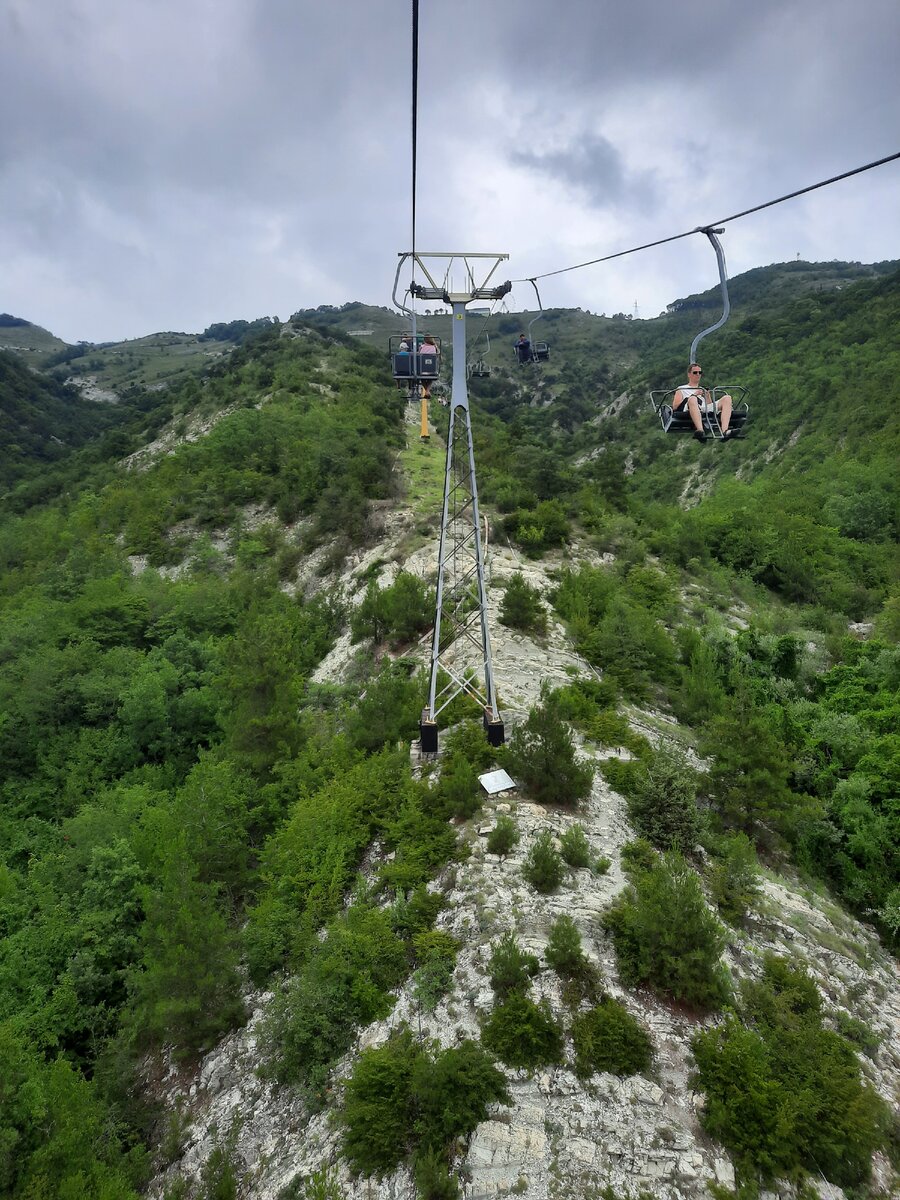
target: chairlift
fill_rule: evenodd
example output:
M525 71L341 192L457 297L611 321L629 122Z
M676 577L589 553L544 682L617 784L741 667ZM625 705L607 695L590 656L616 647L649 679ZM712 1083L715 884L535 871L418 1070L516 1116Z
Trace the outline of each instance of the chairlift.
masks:
M701 399L699 415L702 428L697 432L686 399L678 408L674 408L676 393L692 385L682 384L674 389L650 391L651 402L664 432L674 434L694 434L700 432L707 438L721 441L744 437L744 428L749 417L749 406L747 402L747 389L741 385L718 385L704 390L709 393L709 400ZM727 285L727 276L723 249L716 235L723 233L722 229L705 228L698 230L707 236L716 253L724 312L718 321L695 336L690 347L689 365L697 363L697 348L701 340L724 325L730 314L730 302ZM728 426L728 439L720 419L730 400L731 414Z
M483 357L472 362L468 365L468 374L473 377L480 378L489 378L492 374L492 368L488 360L491 352L490 339L489 334L485 331L484 335L486 343L486 349Z
M535 341L532 336L532 328L536 321L540 320L544 315L542 304L537 284L535 279L528 280L534 288L536 294L539 311L529 323L525 342L518 342L514 344L514 352L517 361L520 365L526 362L539 363L549 361L550 355L549 344L545 341Z
M439 378L441 354L441 338L426 338L425 335L406 332L392 335L389 339L389 352L391 360L393 377L398 385L407 384L410 391L414 391L421 383L428 392L432 383ZM436 347L436 351L422 352L421 347L426 340L432 345Z

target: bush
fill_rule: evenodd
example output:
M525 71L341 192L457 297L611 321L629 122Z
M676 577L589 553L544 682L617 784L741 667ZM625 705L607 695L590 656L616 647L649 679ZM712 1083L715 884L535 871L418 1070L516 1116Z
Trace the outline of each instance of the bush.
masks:
M599 856L593 866L594 873L599 876L607 874L612 864L612 860L606 856Z
M639 873L653 869L659 861L659 856L648 841L642 837L623 844L620 853L623 870L630 878Z
M583 999L595 999L599 990L599 973L582 950L580 934L572 918L564 914L553 923L545 954L548 963L564 981L563 998L568 1005L576 1008Z
M558 888L564 877L563 861L554 844L553 836L549 830L543 830L532 845L524 862L522 872L525 879L540 893L549 894Z
M652 1055L650 1038L640 1025L619 1002L607 995L592 1009L577 1016L571 1025L575 1052L575 1072L583 1079L596 1072L607 1072L622 1076L640 1073L649 1067Z
M683 852L691 852L699 840L701 829L701 821L696 802L697 781L696 774L683 758L671 753L662 752L654 754L643 762L627 801L629 819L637 832L661 850L679 849Z
M738 924L743 921L749 908L754 904L761 887L756 852L749 838L742 833L723 839L720 848L720 856L710 869L709 876L710 893L722 916L732 924Z
M445 759L435 791L435 804L442 815L466 819L473 817L481 807L483 792L480 785L476 768L463 756L456 754Z
M574 807L589 795L593 778L593 767L577 760L572 735L560 717L557 702L546 692L541 706L531 709L526 722L514 731L507 747L507 757L512 774L536 802Z
M427 1148L416 1154L414 1161L414 1175L418 1196L422 1200L457 1200L460 1194L458 1181L450 1174L444 1158L438 1151Z
M503 1003L495 1006L482 1031L482 1043L503 1062L514 1067L535 1068L562 1062L563 1036L546 1001L536 1004L519 990L511 993Z
M582 950L580 934L574 920L564 913L552 925L545 955L548 963L560 976L571 977L584 970L587 960Z
M702 1119L707 1132L722 1141L734 1158L737 1170L749 1184L811 1171L846 1189L864 1184L870 1172L872 1154L885 1140L890 1116L882 1100L864 1083L854 1049L843 1037L823 1027L820 998L812 979L771 954L765 961L763 979L744 985L741 1004L746 1026L732 1013L722 1025L696 1035L692 1046L698 1070L695 1080L708 1096Z
M564 861L572 868L585 868L590 865L591 851L583 826L576 824L565 831L560 840L560 852Z
M625 760L617 758L608 758L601 761L600 770L603 777L612 788L623 796L628 797L635 791L641 768L640 762L636 760Z
M499 999L504 999L514 992L527 990L529 979L539 971L539 963L536 957L523 951L512 933L506 933L493 949L489 965L489 975L492 988Z
M398 1167L411 1149L418 1164L430 1158L430 1165L422 1168L424 1182L437 1188L435 1165L446 1164L451 1143L470 1134L487 1116L488 1104L510 1102L504 1077L481 1047L470 1039L447 1050L417 1044L405 1026L380 1047L363 1051L346 1086L343 1114L344 1152L353 1170L367 1176L384 1174ZM434 1191L435 1197L453 1193Z
M608 909L603 918L604 927L613 935L621 977L630 986L648 984L698 1009L717 1009L728 996L728 983L720 958L725 942L722 927L707 907L697 876L677 853L671 851L650 869L635 874L633 882Z
M427 930L414 935L413 944L419 965L413 975L413 994L425 1013L433 1012L441 999L450 989L459 945L453 937L439 930Z
M517 573L511 577L506 586L500 608L499 619L501 624L524 632L545 633L547 628L547 618L541 601L540 592L528 583L521 574Z
M488 834L486 845L487 852L493 854L501 856L507 855L510 851L520 841L520 835L515 822L509 815L499 815L494 827Z
M344 1194L336 1178L327 1167L321 1167L308 1176L297 1176L279 1192L277 1200L344 1200Z
M417 634L428 628L434 617L433 593L425 583L409 573L401 571L392 586L381 590L375 580L370 581L363 601L353 613L350 620L352 640L356 642L368 637L377 642L388 639L395 648L413 640Z
M260 1072L281 1082L300 1083L310 1104L321 1104L331 1066L351 1046L356 1028L388 1015L394 1002L389 990L402 982L408 970L407 949L391 928L391 913L357 904L330 925L327 940L317 944L299 974L289 981L277 996L261 1027L260 1038L265 1060Z

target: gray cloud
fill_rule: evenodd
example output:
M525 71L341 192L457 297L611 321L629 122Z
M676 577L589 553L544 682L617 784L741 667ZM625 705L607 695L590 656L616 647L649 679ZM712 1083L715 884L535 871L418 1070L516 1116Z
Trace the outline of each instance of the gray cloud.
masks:
M651 212L656 194L651 172L630 173L626 170L620 153L607 139L599 136L586 135L580 142L568 148L541 153L514 149L510 158L515 164L538 171L552 178L582 190L590 202L599 207L609 206L616 207L625 204L636 205L641 212Z
M358 299L387 304L398 251L410 241L410 27L406 0L352 0L329 6L305 0L145 0L114 6L103 0L7 0L0 15L0 194L1 308L43 323L70 340L136 336L159 327L198 329L213 320L291 311L304 305ZM839 0L681 0L634 0L628 7L559 0L550 9L534 0L427 0L421 5L419 245L510 251L512 275L553 269L690 227L898 149L898 19L895 0L868 0L862 12ZM728 229L731 270L789 257L887 258L897 254L899 166L892 166ZM549 281L547 301L597 309L655 311L712 272L705 246L686 241L666 250Z

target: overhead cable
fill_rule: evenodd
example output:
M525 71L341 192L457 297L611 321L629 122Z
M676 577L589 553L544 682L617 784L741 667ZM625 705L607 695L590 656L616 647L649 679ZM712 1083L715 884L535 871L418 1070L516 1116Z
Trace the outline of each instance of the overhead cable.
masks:
M605 262L700 233L778 204L880 166L900 158L900 151L893 154L755 206L684 232L571 266L512 281L518 283L531 282Z

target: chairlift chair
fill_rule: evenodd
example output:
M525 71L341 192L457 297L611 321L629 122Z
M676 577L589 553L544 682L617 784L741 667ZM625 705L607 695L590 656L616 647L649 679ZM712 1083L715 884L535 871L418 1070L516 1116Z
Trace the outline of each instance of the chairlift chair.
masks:
M677 409L672 408L677 387L667 391L659 390L651 391L651 401L664 433L677 434L693 434L695 429L686 404ZM743 430L749 416L749 407L747 401L747 389L740 385L719 385L709 390L714 405L725 394L732 395L733 407L729 428L735 430L734 437L744 437ZM701 414L702 430L710 437L719 440L724 439L718 412L713 410Z
M441 340L437 338L432 339L438 349L437 353L422 353L419 349L401 352L400 347L403 342L412 343L412 334L408 333L394 334L389 339L389 351L391 359L393 379L401 383L406 382L412 391L417 385L424 384L428 389L431 383L440 377ZM416 340L419 347L424 337L418 334Z
M527 336L530 347L530 357L520 357L514 345L514 353L519 364L529 361L533 363L549 362L550 354L549 344L545 341L535 341L532 337L532 328L535 322L541 319L544 315L540 294L535 279L528 280L534 288L536 294L539 311L529 323L527 329Z
M731 437L741 438L745 436L743 431L749 417L749 406L747 402L747 389L740 385L718 385L708 390L712 404L710 411L701 412L702 432L716 440L725 440L717 409L718 403L725 394L731 395L733 404L729 429L733 431ZM651 402L664 432L674 434L696 432L686 402L677 411L673 406L675 395L679 387L667 391L657 390L650 393ZM698 230L707 236L716 253L723 306L722 316L712 325L698 333L692 341L688 363L697 363L697 348L701 340L724 325L730 314L730 301L728 293L724 253L716 235L722 233L722 229L703 228Z
M486 331L484 335L487 345L484 357L470 363L468 367L468 374L477 378L489 378L492 373L492 369L488 361L491 351L490 338Z

